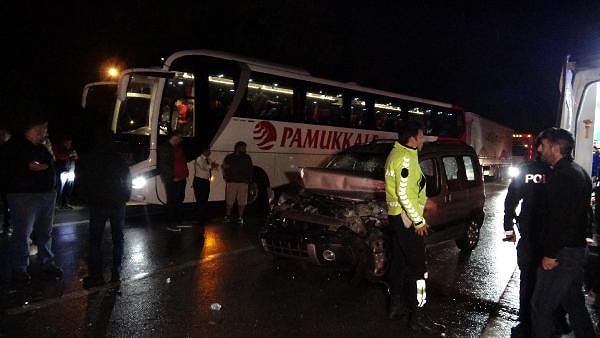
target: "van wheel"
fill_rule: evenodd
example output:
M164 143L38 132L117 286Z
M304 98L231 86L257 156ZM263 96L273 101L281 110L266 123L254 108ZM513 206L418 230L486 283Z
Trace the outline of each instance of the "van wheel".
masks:
M479 241L480 233L480 222L478 222L476 218L472 218L467 225L466 234L462 237L456 240L456 244L459 249L463 251L467 251L468 252L473 250L477 245Z

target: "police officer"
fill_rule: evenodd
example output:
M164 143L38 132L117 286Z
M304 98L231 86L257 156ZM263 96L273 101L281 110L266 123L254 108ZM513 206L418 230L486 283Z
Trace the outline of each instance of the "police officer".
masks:
M409 327L415 332L435 335L444 333L445 327L431 320L423 310L426 302L425 281L427 274L425 256L424 236L428 234L428 227L423 217L423 213L426 200L426 180L419 165L418 152L422 148L424 139L423 128L418 122L411 121L401 128L398 135L398 139L386 160L385 171L386 200L388 208L388 218L390 227L393 234L393 254L389 278L391 296L388 315L390 319L408 318Z
M535 283L535 276L538 265L542 257L540 234L545 203L544 196L544 184L551 167L540 160L537 153L535 159L520 166L519 172L512 180L509 186L504 205L504 219L505 241L515 242L517 238L513 227L517 226L521 237L517 245L517 261L520 271L520 304L519 315L520 327L528 329L530 325L530 303ZM519 215L516 214L516 209L520 201L522 201Z

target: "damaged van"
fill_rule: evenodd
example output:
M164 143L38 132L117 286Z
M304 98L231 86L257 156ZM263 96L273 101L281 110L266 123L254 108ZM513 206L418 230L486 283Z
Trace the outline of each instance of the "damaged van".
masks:
M391 256L391 238L389 234L385 196L384 167L386 159L393 146L393 140L378 140L371 143L353 146L336 154L320 168L301 168L299 184L292 184L280 194L259 234L260 243L265 252L274 256L308 261L321 266L328 266L358 273L370 279L379 279L387 273ZM483 210L485 198L481 167L475 150L463 142L426 142L419 154L419 161L427 182L426 193L428 197L424 212L430 231L425 240L429 244L453 239L461 250L472 251L478 243L480 231L484 218Z

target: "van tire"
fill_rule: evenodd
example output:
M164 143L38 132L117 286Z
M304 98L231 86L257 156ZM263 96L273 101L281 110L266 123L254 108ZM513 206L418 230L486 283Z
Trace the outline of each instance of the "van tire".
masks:
M469 252L475 249L479 241L480 235L481 222L479 222L477 217L472 217L467 225L465 235L455 241L457 246L461 251L465 252Z

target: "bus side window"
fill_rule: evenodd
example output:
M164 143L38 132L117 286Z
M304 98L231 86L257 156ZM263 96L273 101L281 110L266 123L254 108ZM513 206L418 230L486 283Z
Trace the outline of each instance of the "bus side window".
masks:
M379 130L393 131L396 132L397 130L397 125L396 121L402 112L403 111L400 105L396 102L392 102L384 98L380 98L375 100L374 107L374 117L372 129Z
M248 90L246 96L246 112L245 116L259 119L272 120L289 121L293 112L293 105L294 91L291 86L283 85L276 79L252 79L248 84Z
M310 124L333 125L333 126L342 125L343 117L343 100L341 92L340 93L324 90L326 89L316 90L313 89L306 92L305 113L305 122Z
M363 98L354 96L350 102L350 112L347 125L346 126L350 128L366 128L367 116L368 109L367 100Z

